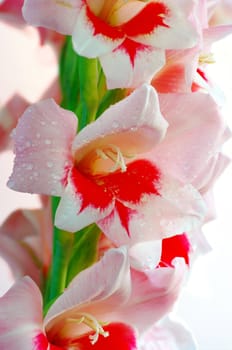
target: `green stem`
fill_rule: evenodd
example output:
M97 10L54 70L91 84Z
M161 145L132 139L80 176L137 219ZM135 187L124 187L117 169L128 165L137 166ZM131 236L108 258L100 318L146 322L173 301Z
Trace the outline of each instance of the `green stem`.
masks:
M66 280L70 256L74 238L74 234L59 229L54 226L53 247L53 254L52 263L51 267L50 274L46 290L45 302L45 306L53 300L62 293L66 286ZM53 220L58 205L59 199L55 197L52 197L52 206Z
M99 73L98 60L96 59L89 59L81 56L80 55L78 59L79 71L79 75L80 97L80 104L78 108L77 113L79 121L79 131L84 127L90 123L95 120L99 100L98 93L98 71Z

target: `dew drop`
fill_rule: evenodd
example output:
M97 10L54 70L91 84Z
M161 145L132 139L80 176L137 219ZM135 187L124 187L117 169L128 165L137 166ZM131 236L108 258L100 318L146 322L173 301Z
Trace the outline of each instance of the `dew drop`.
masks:
M52 163L54 162L49 161L46 163L48 168L52 168L54 164Z
M47 145L50 145L51 144L51 140L47 139L43 142Z
M31 147L31 142L30 141L26 141L25 146L25 147L29 148L27 147Z
M25 167L27 170L32 170L33 169L33 165L31 164L26 164Z
M118 128L119 127L119 123L117 121L113 121L112 126L114 128Z

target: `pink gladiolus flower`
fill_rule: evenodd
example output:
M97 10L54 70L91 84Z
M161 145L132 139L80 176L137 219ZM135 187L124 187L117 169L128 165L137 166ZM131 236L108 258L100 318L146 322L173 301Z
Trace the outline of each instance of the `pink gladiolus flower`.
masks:
M74 48L79 55L91 58L99 57L102 66L106 76L108 88L139 86L143 82L149 81L152 77L165 63L165 49L181 49L194 46L197 41L196 31L188 19L193 8L193 1L184 2L179 0L174 2L168 0L156 1L115 1L81 0L77 1L67 0L63 2L57 1L40 1L28 0L24 2L23 13L26 20L29 24L48 27L64 34L72 35ZM115 71L115 65L120 68Z
M28 108L20 120L14 134L16 155L14 169L8 184L13 189L24 192L41 193L62 197L57 211L55 222L58 227L72 232L76 231L96 221L109 238L118 246L124 244L131 245L142 240L153 240L190 230L202 221L204 214L204 207L201 198L196 190L190 185L184 185L166 175L166 170L160 172L159 163L153 163L153 158L145 155L161 142L166 132L167 124L159 110L158 99L154 89L148 85L144 85L125 99L107 109L94 123L89 125L76 135L77 123L76 116L71 112L62 109L50 100L42 101Z
M97 349L109 349L109 347L124 349L136 349L136 329L141 333L162 317L172 306L178 294L184 274L183 263L175 264L175 268L162 268L144 272L130 271L127 254L124 248L109 250L100 261L82 272L73 280L63 293L50 308L44 320L42 318L42 300L40 292L37 286L30 278L26 277L15 284L0 300L0 349L14 350L16 343L18 348L26 350L55 350L74 349L82 347L89 349L93 346Z
M114 322L109 314L113 309L114 313L117 307L128 297L130 283L129 266L126 251L110 251L98 264L81 273L72 283L60 298L59 297L49 310L44 322L42 318L42 297L38 288L32 280L28 277L21 280L14 285L0 300L1 313L0 318L0 346L2 350L15 348L27 350L53 350L76 349L80 347L91 349L94 343L96 349L106 349L116 345L125 350L136 349L134 330L125 323ZM107 318L107 324L104 323Z

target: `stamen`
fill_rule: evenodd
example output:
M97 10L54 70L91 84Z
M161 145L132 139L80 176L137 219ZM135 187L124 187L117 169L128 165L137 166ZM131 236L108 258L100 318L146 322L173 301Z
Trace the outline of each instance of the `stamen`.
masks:
M104 160L110 159L111 160L115 163L113 167L110 170L110 172L113 172L119 168L121 168L121 172L125 172L127 168L124 158L124 156L128 158L134 157L131 155L127 155L123 154L118 146L111 144L110 143L107 147L102 150L103 149L96 149L96 152L98 156Z
M62 6L65 7L69 8L73 8L73 7L70 3L70 2L62 0L55 0L55 4L56 2L57 4Z
M104 330L103 326L107 325L109 323L98 321L95 317L88 313L79 313L76 315L81 317L79 318L69 318L68 321L71 322L75 322L79 324L83 323L84 324L90 328L95 331L95 332L96 333L89 335L90 342L93 346L98 340L100 334L101 335L104 337L108 337L109 336L109 332Z
M203 54L199 56L199 63L202 64L206 63L209 64L215 63L215 61L214 57L212 53L207 53L209 54Z

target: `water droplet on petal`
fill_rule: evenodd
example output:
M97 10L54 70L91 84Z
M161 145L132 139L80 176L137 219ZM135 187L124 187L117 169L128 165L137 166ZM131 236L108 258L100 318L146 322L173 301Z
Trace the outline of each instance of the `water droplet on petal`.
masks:
M28 170L32 170L33 169L33 165L28 163L28 164L25 165L26 169Z
M47 139L43 142L47 145L50 145L51 144L51 140Z
M26 141L25 146L25 147L29 148L27 147L31 147L31 142L30 141Z
M118 128L119 127L119 123L117 121L113 121L112 126L114 128Z
M54 162L49 161L46 163L48 168L52 168L54 164L52 163Z

